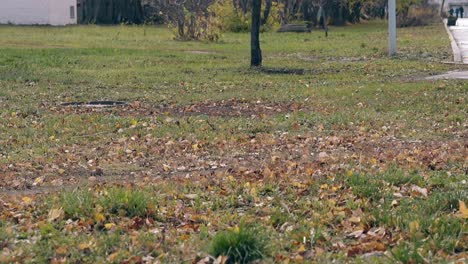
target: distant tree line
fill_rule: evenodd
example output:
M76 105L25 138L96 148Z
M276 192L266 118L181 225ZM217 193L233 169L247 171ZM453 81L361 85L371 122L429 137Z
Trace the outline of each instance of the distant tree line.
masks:
M201 39L216 40L219 36L219 32L224 31L246 32L251 30L252 20L251 14L254 0L78 0L78 18L80 23L114 24L123 23L129 23L138 24L142 23L161 24L167 24L173 27L176 37L180 39ZM350 23L358 23L362 20L367 20L376 18L385 19L387 12L387 0L261 0L261 15L260 19L261 31L266 31L290 23L306 23L312 26L318 26L331 25L340 26ZM430 8L429 0L397 0L398 9L397 14L399 26L424 25L437 16L437 8Z
M346 23L358 23L362 18L368 19L385 16L387 0L262 0L262 13L263 17L261 23L266 24L270 15L277 19L279 24L285 24L290 22L299 20L312 22L317 25L319 22L319 11L322 10L328 14L329 23L333 25L343 25ZM192 4L185 4L191 0L182 1L178 0L144 0L142 1L145 18L149 21L157 23L168 23L167 19L171 17L166 14L172 12L171 8L175 5L184 5L186 13L198 8ZM232 11L237 15L248 19L252 6L252 0L234 0L224 1L206 0L192 1L202 6L223 5L230 4ZM272 8L277 13L272 15Z
M87 24L91 23L100 24L112 24L129 23L136 24L143 23L145 20L142 7L141 0L78 0L77 7L78 5L78 22L82 24Z

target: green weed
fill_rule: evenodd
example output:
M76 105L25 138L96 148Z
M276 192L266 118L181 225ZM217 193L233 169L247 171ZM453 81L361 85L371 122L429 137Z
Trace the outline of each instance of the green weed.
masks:
M154 208L153 200L149 194L149 193L142 190L115 187L108 189L101 199L99 203L105 211L112 214L121 215L129 217L136 217L134 216L145 217L149 216L153 213L151 208Z
M228 263L250 263L253 261L266 257L268 244L266 236L260 228L256 226L243 224L236 228L225 231L221 231L216 234L211 243L210 252L213 256L228 256Z

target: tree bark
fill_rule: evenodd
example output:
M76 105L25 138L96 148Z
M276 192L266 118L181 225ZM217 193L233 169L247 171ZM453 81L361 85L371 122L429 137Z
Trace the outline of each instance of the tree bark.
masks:
M251 38L251 66L261 66L262 64L262 56L261 52L259 34L260 36L261 16L261 1L263 0L253 0L252 3L252 15Z
M263 13L263 16L261 21L261 25L265 25L267 23L269 15L271 10L272 4L272 0L267 0L266 3L265 9Z

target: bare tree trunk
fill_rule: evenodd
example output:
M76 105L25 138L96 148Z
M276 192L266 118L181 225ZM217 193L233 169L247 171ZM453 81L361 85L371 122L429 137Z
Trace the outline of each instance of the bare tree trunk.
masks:
M263 13L263 16L261 21L261 25L265 25L267 23L269 15L271 10L272 4L272 0L267 0L266 3L265 9Z
M263 0L253 0L252 3L252 15L251 38L251 66L261 66L262 64L262 56L261 52L259 34L260 36L261 16L261 1Z
M440 9L440 15L441 17L445 17L444 10L445 0L442 0L441 6Z

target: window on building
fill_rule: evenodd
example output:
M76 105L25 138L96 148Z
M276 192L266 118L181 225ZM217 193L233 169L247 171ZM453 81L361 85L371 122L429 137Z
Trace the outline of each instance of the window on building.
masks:
M70 6L70 19L75 19L75 6Z

